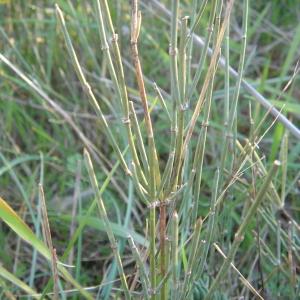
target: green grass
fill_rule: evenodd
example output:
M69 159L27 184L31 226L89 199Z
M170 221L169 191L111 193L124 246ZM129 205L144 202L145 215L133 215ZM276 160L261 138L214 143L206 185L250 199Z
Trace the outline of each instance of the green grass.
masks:
M71 299L236 299L242 296L246 299L298 299L300 292L299 269L299 166L299 80L297 60L299 56L299 7L292 1L272 1L265 5L244 1L235 1L231 10L226 1L177 1L140 1L141 16L127 1L56 1L27 1L0 1L0 138L0 242L0 299L32 298ZM269 111L261 102L261 95L279 111ZM203 45L188 35L191 28L195 34L203 38ZM255 89L253 94L245 84L246 80ZM231 67L239 72L233 77ZM220 53L225 60L219 61Z

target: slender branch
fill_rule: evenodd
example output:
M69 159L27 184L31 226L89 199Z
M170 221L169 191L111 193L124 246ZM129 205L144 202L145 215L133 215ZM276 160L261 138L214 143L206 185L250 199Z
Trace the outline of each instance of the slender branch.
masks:
M116 260L119 273L126 300L131 299L126 278L118 249L118 246L112 229L111 224L108 218L105 207L99 188L90 156L87 150L85 148L84 153L85 161L88 172L90 179L97 201L99 212L101 218L105 224L106 232L108 236L112 251L114 255Z

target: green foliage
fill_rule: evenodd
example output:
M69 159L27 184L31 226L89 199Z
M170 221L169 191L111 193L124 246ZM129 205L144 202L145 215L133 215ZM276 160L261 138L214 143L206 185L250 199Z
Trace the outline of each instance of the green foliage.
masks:
M0 218L8 225L0 224L1 298L19 298L26 294L39 299L58 288L61 298L83 299L230 299L242 296L246 299L270 297L274 299L296 299L299 292L299 211L299 139L287 124L299 125L299 67L297 63L299 44L298 8L294 1L249 2L235 1L231 13L228 1L173 0L168 2L152 0L141 0L137 9L132 11L128 1L87 0L81 1L57 1L56 10L54 1L22 1L0 1L0 41L2 46L0 56L0 197ZM53 243L58 259L59 281L55 279L51 250L43 233L45 228L38 191L38 182L43 182ZM268 112L253 93L249 95L243 80L249 81L259 95L263 94L287 121L274 120L275 112ZM277 173L272 166L275 158L283 162ZM204 38L202 43L190 37L191 31ZM239 72L233 77L229 67ZM85 147L85 161L82 154Z

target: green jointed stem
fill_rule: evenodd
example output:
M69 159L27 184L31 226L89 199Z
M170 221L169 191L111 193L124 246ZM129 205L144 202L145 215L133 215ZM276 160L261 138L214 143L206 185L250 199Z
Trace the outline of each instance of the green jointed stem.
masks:
M110 13L109 6L107 2L107 0L102 0L101 2L101 6L103 3L104 9L106 20L106 22L108 26L109 30L112 36L115 32L114 33L114 29L111 16Z
M167 215L166 210L166 205L165 199L164 199L160 201L160 213L159 217L160 237L160 272L161 278L165 278L165 277L167 273L167 254L168 256L167 249L166 224ZM162 286L160 292L160 299L162 300L166 300L167 298L167 281L163 281Z
M192 85L189 90L188 93L187 98L188 96L188 101L189 103L195 91L203 70L205 60L207 56L209 46L214 27L214 22L216 11L217 4L218 0L213 0L211 14L210 12L210 17L208 23L207 31L207 35L205 40L205 44L203 49L201 53L200 60L194 77L192 83ZM202 15L201 11L200 9L199 18L199 22ZM206 6L203 6L203 12L205 7ZM197 25L195 23L193 27Z
M198 210L198 203L200 195L201 188L202 174L203 163L205 152L207 134L209 123L211 107L213 92L215 74L216 70L213 73L212 78L209 84L204 110L204 119L200 133L198 138L193 165L193 169L197 170L195 182L194 203L193 202L194 212L192 218L192 223L196 222ZM215 28L213 37L213 41L214 45L216 44L220 28L221 6L216 0L218 6L214 28Z
M193 277L194 277L196 272L195 263L197 251L199 246L201 229L203 223L201 217L196 223L194 227L193 238L192 238L190 254L188 262L188 266L187 271L185 275L182 292L182 299L186 299L188 298L184 296L189 294L191 289Z
M283 137L281 149L281 156L282 168L281 187L281 207L283 207L285 202L286 192L287 171L288 155L288 133L285 133Z
M94 171L91 159L89 154L85 148L84 153L85 161L86 165L89 175L92 186L96 197L100 216L103 221L104 221L106 230L112 250L116 260L119 274L120 276L122 285L126 299L131 299L130 294L128 287L127 282L122 263L118 250L117 244L110 222L108 218L103 200L101 195L96 177Z
M155 300L156 298L156 261L155 257L156 253L156 218L155 213L156 215L156 211L155 207L150 207L149 225L150 245L150 249L149 253L150 259L150 272L151 292L151 300Z
M141 198L139 199L142 200L148 207L150 204L149 199L149 195L147 191L143 188L139 181L135 164L132 161L132 168L133 178L132 176L135 186L137 192Z
M80 221L78 226L72 237L69 242L61 258L61 261L65 261L67 258L70 252L74 246L76 241L80 238L80 234L81 234L88 221L88 217L90 217L94 211L97 205L97 201L95 200L94 200L88 209L84 216L84 218ZM119 166L121 162L117 161L110 172L107 176L100 190L100 194L102 194L106 188L116 170ZM48 293L50 289L53 284L53 280L51 277L44 289L42 295L44 296ZM124 156L128 150L128 145L123 152Z
M141 23L141 15L138 9L138 0L133 0L132 5L131 35L131 45L132 57L135 69L136 77L140 96L143 107L148 141L148 151L149 171L150 175L148 180L149 186L149 199L152 204L155 204L156 200L156 190L160 183L160 174L156 149L155 145L151 119L148 107L147 97L144 82L141 64L139 58L138 48L137 46ZM156 253L156 219L155 215L156 211L155 205L152 205L150 209L150 218L149 222L150 232L150 277L152 293L151 299L154 300L156 299L155 291L156 293L156 261L155 257Z
M213 52L210 64L204 81L203 87L201 91L189 125L187 131L183 148L185 152L190 141L193 132L204 102L205 102L205 96L211 80L215 73L216 67L220 53L220 48L223 38L226 29L229 21L229 17L232 9L233 4L233 0L230 0L228 3L226 8L224 20L219 33L218 36L214 51Z
M118 43L118 37L115 33L113 36L112 43L117 69L118 81L119 83L121 96L123 100L123 104L124 116L123 122L126 127L129 144L132 156L137 169L137 173L139 177L139 180L145 188L148 184L143 171L141 167L136 148L134 142L134 138L132 132L132 127L137 134L140 130L138 122L131 123L130 112L130 106L128 98L128 95L126 87L124 72L122 62L120 51ZM139 142L143 144L143 140L138 139L138 143ZM131 108L134 113L133 105ZM150 172L146 169L145 170L146 172Z
M187 108L186 103L185 95L186 83L186 47L185 43L187 35L187 24L188 18L186 17L182 19L181 26L180 46L179 53L179 83L180 103L177 107L178 133L177 132L176 145L175 160L173 169L173 181L172 183L175 190L177 187L177 185L181 185L180 179L180 175L182 168L182 160L184 132L184 115Z
M141 168L139 160L137 154L134 142L129 115L129 105L128 98L125 81L123 68L122 64L121 57L118 45L118 35L113 33L112 44L116 62L117 72L114 67L108 44L107 37L104 24L103 17L99 0L97 0L97 10L99 26L99 33L101 41L102 49L106 57L110 75L114 84L115 88L117 92L120 103L122 105L124 117L123 122L126 128L129 145L133 160L136 166L139 180L146 187L147 182ZM106 18L110 19L110 15L109 10L105 9L104 11L106 14Z
M136 113L132 101L130 101L129 104L130 113L130 117L135 135L137 143L137 146L139 150L139 152L141 156L141 161L142 161L146 176L149 177L149 165L147 156L145 148L144 143L141 132Z
M172 120L167 106L163 96L159 88L155 82L154 81L153 87L154 85L154 90L155 90L158 96L158 98L160 102L162 107L166 113L170 122L172 122Z
M258 166L263 176L267 175L267 171L263 163L256 150L255 151L255 146L250 143L248 139L246 139L246 144L244 148L242 146L238 140L236 140L236 144L239 149L240 150L242 155L238 161L237 165L241 165L243 160L247 159L251 164L256 163ZM277 205L280 208L282 204L279 196L273 183L271 181L270 186L268 192L270 196L271 201ZM253 155L254 161L251 159L252 153Z
M186 65L187 63L187 69L186 86L189 87L192 79L192 67L191 69L192 63L193 43L193 39L192 37L194 32L200 21L206 6L208 0L202 1L201 6L197 12L198 3L201 1L197 0L193 0L191 16L191 24L192 24L191 28L188 33L188 37L186 45L187 60ZM188 96L186 100L188 107L190 103L189 101L189 97Z
M74 67L81 84L84 91L87 95L89 100L93 107L100 121L102 126L103 126L112 146L120 161L122 166L127 174L130 174L130 170L129 170L122 154L112 132L111 131L108 125L100 107L94 95L88 82L87 82L80 65L74 49L68 32L66 27L64 18L60 9L56 4L56 10L58 19L60 23L63 33L68 51L72 61Z
M124 108L124 99L122 99L119 85L114 67L109 49L109 46L107 38L106 31L104 23L102 10L100 4L100 0L97 0L96 6L97 10L97 18L98 22L99 34L100 37L102 50L105 57L107 61L108 66L110 75L117 93L118 93L118 97L120 102L123 106Z
M173 165L175 155L175 151L171 151L169 154L168 160L164 171L163 174L159 188L157 194L159 198L162 197L166 197L167 195L165 192L164 196L163 196L164 190L171 178L171 176Z
M192 20L193 22L192 26L191 27L189 37L189 41L192 37L193 32L194 33L196 28L198 25L205 10L208 0L204 0L203 2L202 0L201 7L200 6L199 10L196 15L194 15ZM196 8L194 3L194 5L194 11ZM195 1L194 1L195 3L197 2Z
M221 153L222 153L220 165L221 175L225 166L225 162L227 155L228 151L228 147L230 140L233 136L234 123L236 118L236 112L238 100L239 97L241 84L243 75L245 58L246 50L247 37L248 19L248 6L249 8L248 0L244 0L243 10L242 41L241 51L239 64L238 71L238 76L232 102L229 114L227 131L225 137L224 141L224 145ZM235 141L232 141L234 146L235 148ZM221 183L220 187L223 185ZM222 176L221 181L222 183ZM228 28L225 29L228 30Z
M170 62L171 89L172 104L171 139L171 151L173 151L173 143L175 147L175 152L174 167L178 160L178 149L175 145L178 144L178 110L180 110L180 104L182 101L180 94L178 74L178 64L177 60L178 52L177 44L178 34L178 18L179 0L172 0L171 26L171 34L169 50ZM175 169L173 167L172 173L172 177L167 186L169 191L172 191L174 186L173 181L173 177L177 175L173 173Z
M179 72L178 76L179 84L180 98L180 102L184 105L186 101L185 97L186 89L186 58L187 60L186 53L186 41L188 33L188 19L190 19L186 16L181 19L180 38L180 43L178 57L178 66Z
M150 178L149 182L150 186L150 190L152 191L152 195L155 199L155 190L160 181L160 172L158 162L158 158L154 138L152 123L148 106L147 96L144 82L142 69L139 57L138 47L137 46L141 23L141 14L138 10L138 5L137 0L133 0L132 9L131 35L131 43L132 57L135 69L136 77L140 96L143 108L146 128L148 140L148 152L150 172Z
M173 284L171 291L171 299L175 299L178 293L178 279L179 281L178 274L178 249L179 229L179 219L176 210L173 214L171 222L171 253L172 273L172 286Z
M213 183L214 188L213 192L212 197L208 222L208 227L205 239L204 254L203 252L201 257L199 265L197 269L197 276L199 279L202 275L204 268L205 263L207 259L208 253L211 246L216 220L216 215L217 207L216 203L217 201L217 197L219 181L219 170L217 170L215 174L214 181L214 185Z
M229 111L230 105L229 101L230 97L230 90L229 92L230 84L230 79L229 68L230 64L229 57L229 45L230 25L230 21L229 23L226 30L224 47L225 49L224 53L225 59L225 88L224 107L224 135L226 134L226 130L228 126L229 120Z
M180 93L178 79L178 75L177 54L178 50L177 47L178 25L178 14L179 0L172 0L172 7L171 28L171 36L169 52L171 62L170 66L171 80L171 85L172 97L175 102L173 107L174 107L178 106L181 100L180 97Z

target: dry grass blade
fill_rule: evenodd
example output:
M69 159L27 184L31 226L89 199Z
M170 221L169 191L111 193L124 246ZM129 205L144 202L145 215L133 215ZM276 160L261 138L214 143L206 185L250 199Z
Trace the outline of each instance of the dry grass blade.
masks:
M41 205L42 213L42 228L45 241L51 253L51 262L53 278L54 286L53 284L54 291L53 289L54 296L53 296L55 300L59 299L58 279L57 261L56 250L53 246L50 228L47 211L47 208L42 184L39 184L39 196Z
M235 266L232 262L231 265L231 267L236 271L239 276L240 276L241 280L246 287L259 299L264 300L264 299L258 292L251 284L241 273ZM224 253L219 246L215 243L213 245L216 249L221 255L224 259L227 259L226 255Z

